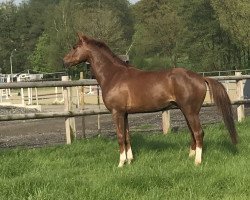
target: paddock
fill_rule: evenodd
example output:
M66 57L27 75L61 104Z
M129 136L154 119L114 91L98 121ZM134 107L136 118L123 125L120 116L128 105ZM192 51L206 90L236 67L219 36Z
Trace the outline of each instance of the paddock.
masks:
M65 103L50 105L47 104L41 105L43 109L39 112L16 114L9 113L0 115L1 131L1 136L0 147L27 146L41 146L62 143L71 143L72 138L78 138L89 137L102 134L103 135L114 136L114 130L113 123L110 116L107 116L108 112L103 105L101 97L97 95L91 96L93 104L86 103L86 98L91 97L81 93L83 86L87 87L91 86L96 87L98 83L94 80L85 80L75 81L64 81L34 82L1 84L0 89L6 89L10 88L15 89L27 90L31 88L36 91L45 88L49 88L53 91L56 88L58 93L53 98ZM141 131L145 132L160 131L167 133L169 129L176 130L186 125L182 114L174 108L172 110L164 113L159 112L155 113L131 115L129 117L131 125L132 131ZM243 120L245 113L248 114L248 109L243 106L248 104L250 100L244 98L245 83L250 77L249 75L239 75L235 76L215 77L217 80L223 81L233 103L235 119L239 121ZM215 123L221 121L221 118L216 114L217 112L207 93L207 95L201 112L202 124ZM26 96L26 103L28 103L30 98L33 99L33 104L37 104L39 100L35 100L38 95L33 94L31 97ZM72 124L68 123L67 119L74 119L73 130ZM18 102L24 100L20 96ZM85 88L85 93L90 91ZM168 124L165 127L161 124ZM64 101L65 97L69 101ZM12 120L19 120L15 122ZM61 93L58 92L60 89Z

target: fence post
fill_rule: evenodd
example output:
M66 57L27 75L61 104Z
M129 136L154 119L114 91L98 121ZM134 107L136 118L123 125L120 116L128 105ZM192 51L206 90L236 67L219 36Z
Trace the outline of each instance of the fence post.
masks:
M55 97L56 95L54 103L57 104L59 102L58 99L58 87L55 87Z
M30 88L27 88L27 92L28 96L27 94L28 98L28 105L30 105Z
M11 90L10 89L6 89L6 99L9 99L9 96L11 96ZM11 79L8 79L7 77L7 83L11 83Z
M76 130L75 117L71 117L70 120L70 125L72 134L72 138L75 139L76 137ZM68 97L69 101L69 110L72 111L73 109L73 87L69 87L68 89L69 99Z
M1 88L0 90L0 103L2 103L3 99L2 98L3 94L3 90Z
M10 89L5 89L5 93L6 99L9 99L9 93L10 95L9 90Z
M39 105L38 100L38 92L37 88L35 88L35 92L36 100L36 105Z
M65 121L66 137L66 142L67 144L71 144L71 142L76 136L75 122L75 118L69 117L65 117ZM64 110L67 111L71 111L72 109L72 104L71 100L72 100L70 92L70 89L67 87L63 87L64 106ZM62 81L69 81L69 77L67 76L62 76Z
M162 113L162 120L163 134L167 134L169 130L170 126L170 110L164 110Z
M78 85L76 88L76 92L77 104L77 108L80 108L80 97L79 96L80 88Z
M84 110L84 86L80 86L80 109L83 110ZM85 123L85 116L82 116L82 137L85 138L86 138L86 132L85 128L86 130ZM82 72L80 72L80 80L84 79L84 73Z
M236 88L237 100L242 100L244 99L243 86L243 80L241 79L239 80L237 80L236 83ZM242 104L237 107L237 111L238 121L241 122L245 119L245 117L244 104ZM242 72L237 72L236 70L235 75L238 76L242 76Z
M21 104L24 105L25 105L24 92L24 88L21 88Z
M33 103L33 95L32 88L28 88L28 105L32 105Z

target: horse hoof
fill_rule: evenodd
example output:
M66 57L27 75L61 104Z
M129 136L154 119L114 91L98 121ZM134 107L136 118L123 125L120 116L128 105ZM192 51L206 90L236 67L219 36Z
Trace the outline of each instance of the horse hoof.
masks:
M195 161L195 165L198 166L201 164L201 161Z
M132 163L132 159L130 160L128 160L127 163L128 164L130 165Z
M119 166L118 164L118 168L122 168L124 165L125 161L120 161Z

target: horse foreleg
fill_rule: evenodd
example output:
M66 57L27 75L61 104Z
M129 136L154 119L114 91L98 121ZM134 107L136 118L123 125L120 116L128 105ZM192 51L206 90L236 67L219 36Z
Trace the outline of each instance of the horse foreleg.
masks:
M125 122L125 141L126 147L127 161L129 165L131 163L133 159L133 155L131 145L129 131L128 116L128 114L126 114L125 117L124 122L125 120L124 124Z
M124 134L124 114L116 112L112 112L113 119L115 124L116 128L117 137L120 150L120 159L118 167L123 167L123 166L126 161L126 150Z

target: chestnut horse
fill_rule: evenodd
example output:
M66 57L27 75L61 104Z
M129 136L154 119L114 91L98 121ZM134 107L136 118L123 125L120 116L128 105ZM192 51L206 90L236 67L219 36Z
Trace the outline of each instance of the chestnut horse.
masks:
M202 160L203 132L199 117L199 112L205 97L208 85L211 95L222 114L224 122L230 134L233 143L237 144L237 134L233 118L230 100L225 89L221 83L213 79L204 77L191 71L181 68L174 68L169 70L159 71L151 71L151 72L139 70L124 62L112 52L108 46L102 42L78 33L79 40L73 48L64 58L64 64L69 67L85 61L90 63L94 74L102 90L102 94L104 103L107 108L111 113L116 127L117 136L120 149L120 156L119 167L123 166L126 161L129 165L133 159L130 140L128 121L128 114L132 113L136 113L160 111L168 109L172 105L176 105L183 113L191 133L191 143L189 156L195 156L195 165L200 164Z

